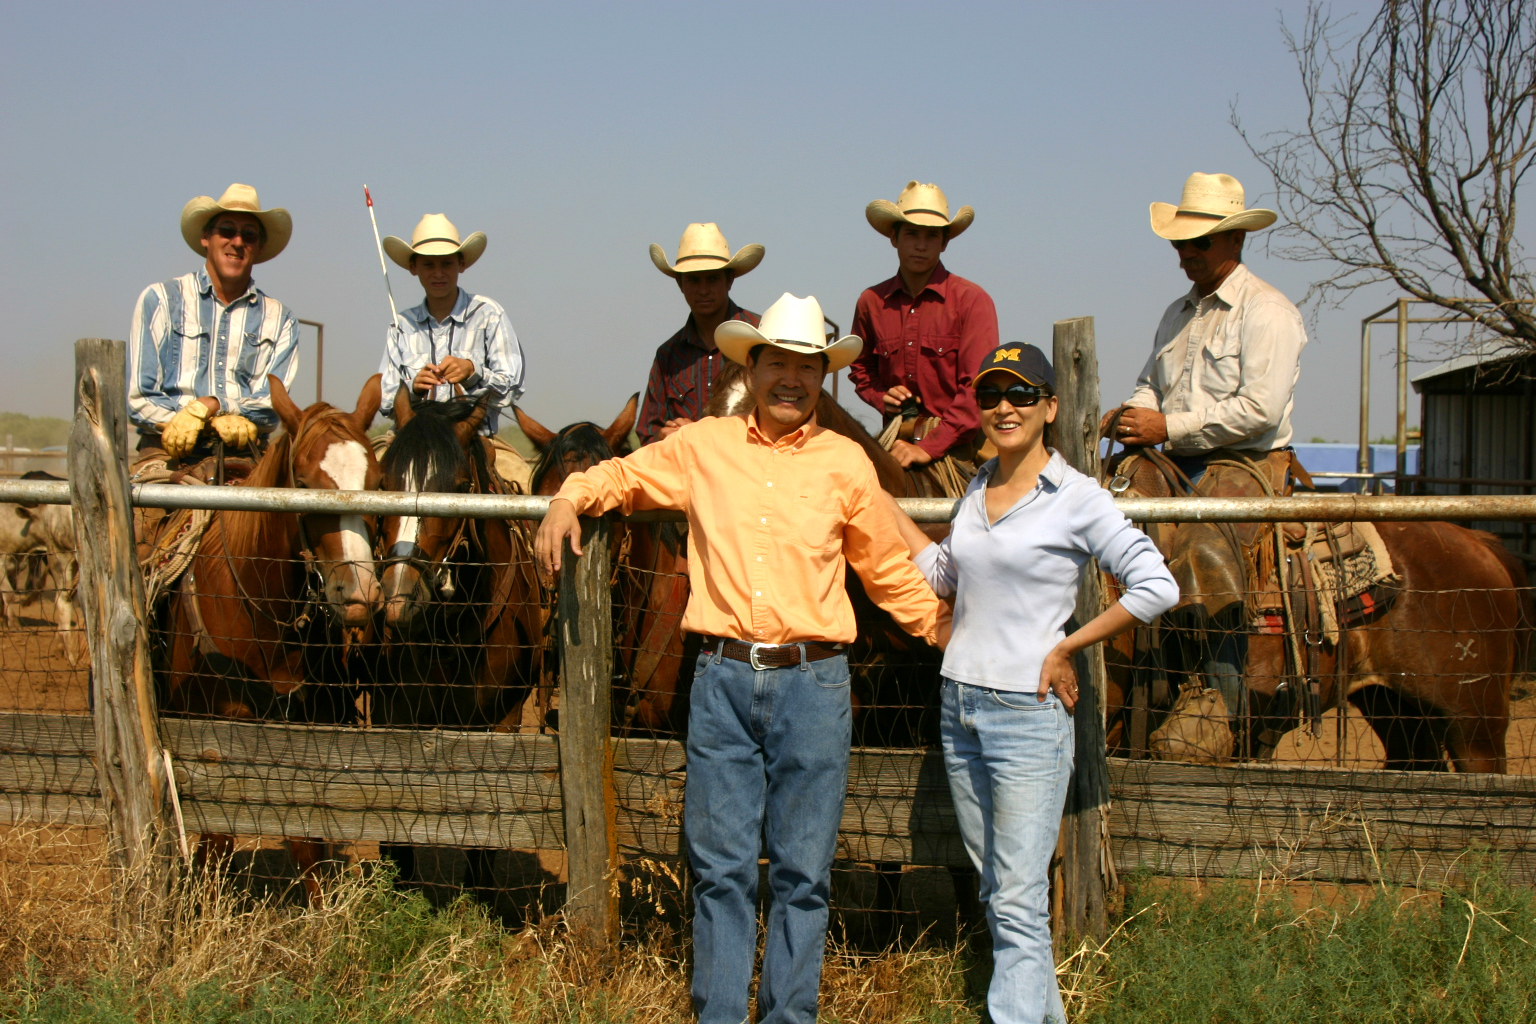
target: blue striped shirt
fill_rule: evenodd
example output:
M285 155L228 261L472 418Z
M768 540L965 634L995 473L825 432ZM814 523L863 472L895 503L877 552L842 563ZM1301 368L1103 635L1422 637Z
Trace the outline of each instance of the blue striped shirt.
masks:
M291 388L298 370L298 326L296 317L284 304L262 293L252 281L245 293L225 307L217 298L205 267L194 272L147 287L139 297L130 328L128 348L129 368L128 404L131 420L145 433L156 433L181 409L199 397L217 397L223 413L238 413L253 421L265 432L279 424L271 403L268 375L273 374Z
M488 434L497 433L500 411L511 406L523 393L524 360L519 341L502 307L492 299L470 294L460 287L454 309L444 322L433 320L425 303L400 312L400 330L392 325L387 332L385 353L381 365L383 394L381 412L391 416L397 390L402 383L409 387L416 374L428 364L435 364L450 355L469 360L475 369L462 384L464 394L478 396L489 391L495 393L481 430ZM454 385L436 385L425 397L446 402L457 394Z

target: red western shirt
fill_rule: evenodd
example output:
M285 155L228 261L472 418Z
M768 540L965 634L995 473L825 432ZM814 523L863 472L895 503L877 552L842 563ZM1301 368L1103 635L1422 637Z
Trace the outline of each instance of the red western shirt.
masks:
M865 341L862 353L849 367L849 375L860 397L884 415L883 394L892 387L903 384L917 396L927 414L938 417L942 423L917 444L936 459L955 446L970 441L979 427L979 413L969 386L983 357L1000 343L995 307L989 295L977 284L948 272L940 262L918 297L909 296L899 275L865 290L858 300L851 330Z
M651 371L636 431L643 444L653 443L667 420L684 417L693 420L701 419L713 385L723 366L723 357L718 350L707 348L691 312L684 326L658 348ZM755 326L761 321L759 315L729 302L727 319L740 320Z

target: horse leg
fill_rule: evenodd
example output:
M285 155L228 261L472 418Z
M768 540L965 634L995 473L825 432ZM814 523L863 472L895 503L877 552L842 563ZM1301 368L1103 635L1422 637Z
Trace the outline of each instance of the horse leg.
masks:
M1390 770L1425 771L1444 771L1447 767L1443 754L1444 744L1431 719L1419 704L1383 686L1371 685L1350 694L1349 701L1360 710L1380 739L1385 749L1384 768Z
M1457 772L1477 772L1504 773L1506 769L1506 736L1509 719L1506 678L1499 673L1460 687L1466 709L1450 718L1446 731L1446 742L1452 764Z
M290 854L299 870L299 877L311 906L318 906L323 895L320 873L322 865L334 858L334 852L329 845L322 840L311 838L301 839L291 838L286 841Z

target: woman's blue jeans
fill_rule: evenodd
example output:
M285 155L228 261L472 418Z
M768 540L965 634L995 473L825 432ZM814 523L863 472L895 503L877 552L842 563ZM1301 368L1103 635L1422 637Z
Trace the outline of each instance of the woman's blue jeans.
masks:
M994 967L987 1004L994 1024L1037 1024L1066 1021L1056 978L1049 919L1049 864L1055 849L1074 755L1074 731L1071 717L1051 693L1042 704L1034 694L995 690L944 679L941 704L941 736L948 778L963 841L981 879L980 894L993 940Z
M771 894L758 1006L761 1024L810 1024L815 1021L827 925L831 867L846 794L851 734L849 670L843 655L790 668L755 670L745 663L721 659L707 648L699 657L691 697L687 747L685 830L695 877L692 999L701 1024L742 1024L747 1018L749 989L756 949L758 859L766 842Z

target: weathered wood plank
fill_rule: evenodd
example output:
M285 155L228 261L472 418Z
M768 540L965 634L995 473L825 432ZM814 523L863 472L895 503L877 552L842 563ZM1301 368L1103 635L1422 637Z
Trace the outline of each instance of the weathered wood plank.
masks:
M175 764L176 777L182 801L201 800L228 803L276 803L355 811L389 810L401 813L489 813L537 811L560 807L559 781L537 773L512 774L495 771L440 773L379 772L363 768L354 771L321 773L279 765L247 765L202 761L185 761Z
M89 716L0 712L0 753L27 752L91 755L95 752L94 723Z
M503 772L548 772L557 777L560 765L556 737L546 735L440 730L363 729L349 726L314 726L163 717L160 732L176 761L213 760L251 764L276 764L322 772L345 771L357 768L426 773L490 771Z
M561 810L470 814L415 814L393 810L359 811L319 807L220 803L202 800L183 801L189 831L231 834L314 838L340 842L384 842L419 845L480 847L510 849L559 849L562 845Z
M170 836L167 780L156 728L157 718L143 586L135 549L127 474L125 346L121 341L82 338L75 343L75 409L67 458L79 567L78 599L90 653L98 773L106 819L113 834L114 857L153 887L170 877Z
M99 799L100 789L96 766L92 757L82 755L17 752L0 752L0 794L57 794Z
M70 825L102 827L107 823L98 795L87 796L49 793L0 791L0 825Z
M574 559L566 552L559 588L560 690L560 729L559 740L568 873L566 920L569 928L590 943L610 943L618 938L617 889L613 882L618 862L613 747L609 733L613 661L609 548L610 524L603 518L581 517L581 558Z

